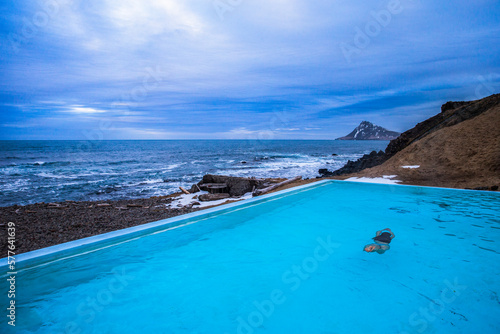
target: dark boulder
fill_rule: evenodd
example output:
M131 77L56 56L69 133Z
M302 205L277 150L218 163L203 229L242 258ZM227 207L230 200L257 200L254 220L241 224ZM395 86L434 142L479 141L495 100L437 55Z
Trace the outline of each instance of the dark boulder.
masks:
M244 195L245 193L252 192L252 189L261 187L264 181L262 180L249 178L237 177L226 176L220 175L214 175L208 174L203 176L203 180L198 183L198 186L209 183L214 184L227 184L227 191L231 197L238 197Z
M326 168L322 169L319 169L319 174L325 177L328 176L330 176L331 172L327 169Z
M373 150L370 154L366 154L361 158L356 161L348 161L345 166L335 171L331 172L326 169L320 169L319 174L323 177L333 176L337 176L345 174L355 173L367 168L370 168L378 165L382 163L386 160L385 153L382 151L377 152Z

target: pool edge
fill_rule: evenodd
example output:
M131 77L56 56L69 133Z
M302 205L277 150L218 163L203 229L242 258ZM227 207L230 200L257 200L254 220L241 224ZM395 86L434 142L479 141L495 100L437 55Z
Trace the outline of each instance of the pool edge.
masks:
M31 267L36 264L41 264L64 258L74 256L80 253L93 251L122 242L129 239L140 237L163 230L180 226L194 219L199 219L216 215L232 210L236 208L240 208L260 202L265 202L271 199L285 195L292 195L292 193L301 191L305 189L318 187L331 183L336 182L336 180L323 180L307 184L236 202L222 205L157 221L147 223L76 240L27 252L12 256L15 261L15 270L11 271L9 269L8 257L0 258L0 277L4 277L6 273L13 272Z
M412 187L417 188L436 189L449 190L469 192L483 193L500 195L500 191L482 190L469 189L459 188L444 187L434 186L429 186L409 184L401 184L397 183L391 184L386 183L370 182L361 181L353 180L347 180L349 179L343 180L330 179L328 180L336 181L354 183L358 183L378 185L389 186L395 186Z

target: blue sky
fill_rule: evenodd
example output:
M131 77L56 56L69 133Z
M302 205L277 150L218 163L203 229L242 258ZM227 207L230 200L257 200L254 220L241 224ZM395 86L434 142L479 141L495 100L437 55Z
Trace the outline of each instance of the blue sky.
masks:
M4 0L0 5L0 139L333 139L348 133L364 119L392 130L403 131L439 112L440 105L449 100L472 100L500 92L500 7L498 0L450 1L388 0L384 1L332 0L115 0L86 1L54 0L24 1Z

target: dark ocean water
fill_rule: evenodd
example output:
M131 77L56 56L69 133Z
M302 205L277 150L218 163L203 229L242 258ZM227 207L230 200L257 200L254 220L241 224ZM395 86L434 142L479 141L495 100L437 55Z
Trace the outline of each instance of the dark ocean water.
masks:
M300 175L307 179L318 176L318 168L339 169L349 160L354 160L373 150L384 150L389 142L383 141L328 141L282 140L260 141L232 140L186 140L140 141L123 141L0 141L0 206L71 200L104 200L138 198L169 194L177 191L179 186L189 187L200 180L207 173L237 176L274 177L292 177Z

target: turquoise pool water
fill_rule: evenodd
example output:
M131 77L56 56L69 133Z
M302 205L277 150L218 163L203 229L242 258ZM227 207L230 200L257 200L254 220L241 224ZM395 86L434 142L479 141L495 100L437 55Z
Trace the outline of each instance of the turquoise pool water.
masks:
M494 193L400 186L366 184L336 181L272 197L263 202L243 204L220 214L202 215L175 229L138 238L118 245L21 270L17 274L16 299L17 309L15 330L7 325L5 314L0 324L2 332L25 333L371 333L500 333L499 243L500 239L499 194ZM361 251L377 230L390 226L396 235L389 251L382 255ZM1 290L8 291L4 275Z

